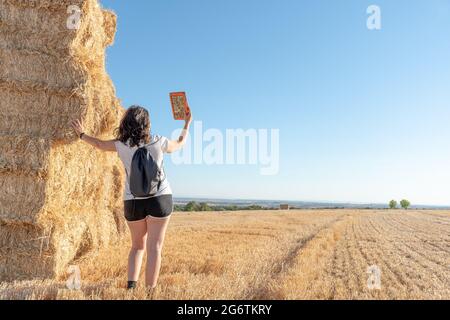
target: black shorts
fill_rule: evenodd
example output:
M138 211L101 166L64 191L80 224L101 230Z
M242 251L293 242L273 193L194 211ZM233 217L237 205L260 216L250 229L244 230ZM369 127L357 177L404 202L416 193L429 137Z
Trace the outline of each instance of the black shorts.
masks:
M172 195L163 195L161 196L139 200L128 200L124 202L124 212L126 220L129 222L139 221L147 218L148 216L156 218L166 218L170 216L173 211L173 202Z

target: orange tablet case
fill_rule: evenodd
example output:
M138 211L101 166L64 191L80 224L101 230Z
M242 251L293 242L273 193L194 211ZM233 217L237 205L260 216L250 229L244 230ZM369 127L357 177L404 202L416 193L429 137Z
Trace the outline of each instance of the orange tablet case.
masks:
M185 92L173 92L175 93L170 93L170 96L173 114L175 120L185 120L186 116L186 115L190 113L190 110Z

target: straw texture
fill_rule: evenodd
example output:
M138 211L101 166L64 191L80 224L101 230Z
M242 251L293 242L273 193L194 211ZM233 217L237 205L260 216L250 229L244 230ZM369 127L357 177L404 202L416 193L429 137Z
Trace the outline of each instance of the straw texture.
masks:
M69 125L71 120L80 119L84 121L87 133L106 139L112 139L123 112L111 81L105 70L105 48L113 43L116 30L116 17L114 13L101 9L96 0L0 0L0 245L0 279L54 278L65 274L67 265L88 254L94 254L102 248L118 241L125 233L121 202L123 178L122 166L114 153L101 153L79 141ZM66 28L69 17L68 9L69 5L77 5L81 10L81 24L77 30Z

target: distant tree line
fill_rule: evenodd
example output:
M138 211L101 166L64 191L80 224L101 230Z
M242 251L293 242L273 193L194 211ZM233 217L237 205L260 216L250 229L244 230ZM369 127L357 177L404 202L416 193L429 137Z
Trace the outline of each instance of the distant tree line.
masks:
M400 201L400 205L403 209L407 210L411 205L410 201L404 199ZM397 209L398 207L398 202L395 200L391 200L389 203L389 208L392 209Z
M239 206L235 205L211 205L205 202L201 202L191 201L184 205L180 205L178 204L174 206L174 210L178 212L199 212L222 211L234 211L267 210L276 210L276 208L265 207L258 205ZM404 199L400 201L400 207L406 210L412 205L409 200ZM389 209L398 209L399 203L395 200L391 200L389 203ZM344 209L346 208L337 206L333 207L319 208L323 210L326 209ZM290 210L303 209L301 208L291 207ZM369 206L365 209L371 209Z
M268 210L269 208L264 207L257 205L242 206L230 205L209 205L208 203L192 201L184 205L175 205L174 207L175 211L182 212L191 212L198 211L202 212L213 211L230 211L251 210Z

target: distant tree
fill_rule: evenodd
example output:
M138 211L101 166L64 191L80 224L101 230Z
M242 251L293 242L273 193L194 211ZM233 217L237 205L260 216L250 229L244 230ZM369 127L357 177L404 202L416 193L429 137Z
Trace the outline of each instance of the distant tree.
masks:
M184 209L186 211L190 212L195 211L199 211L199 205L194 201L190 201L192 202L187 203Z
M213 209L206 203L200 203L199 208L198 206L198 211L212 211Z
M174 205L174 211L176 212L185 211L185 206L181 205Z
M390 210L391 209L396 209L398 206L398 204L396 200L391 200L389 203Z
M400 204L403 209L407 210L411 205L411 204L408 200L404 199L402 200L401 200Z

